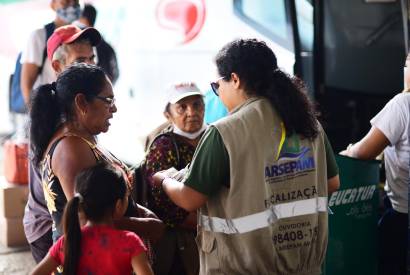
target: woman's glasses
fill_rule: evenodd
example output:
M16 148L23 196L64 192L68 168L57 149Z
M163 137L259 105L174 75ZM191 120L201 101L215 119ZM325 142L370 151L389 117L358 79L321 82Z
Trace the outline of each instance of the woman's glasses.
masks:
M212 89L216 96L219 96L219 94L218 90L220 85L219 86L219 81L225 78L226 77L222 77L218 78L215 82L211 82L210 85Z
M111 108L115 105L115 100L116 102L115 98L109 97L93 96L96 98L101 100L108 105L109 105L110 109Z

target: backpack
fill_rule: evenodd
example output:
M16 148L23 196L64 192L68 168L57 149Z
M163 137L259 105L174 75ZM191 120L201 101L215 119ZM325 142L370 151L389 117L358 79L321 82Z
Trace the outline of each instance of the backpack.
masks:
M23 95L20 84L21 82L21 69L22 71L21 57L22 53L20 52L17 57L14 73L10 75L9 98L9 111L15 113L27 113L27 108L24 101ZM54 21L44 26L46 33L46 43L49 38L54 31L55 27ZM37 74L40 75L42 72L47 55L47 48L45 47L43 54L42 63Z
M139 164L134 167L134 174L133 185L132 196L135 202L147 208L148 201L147 203L147 184L145 172L146 162L146 158L144 158ZM159 138L165 136L169 136L173 144L176 154L177 162L180 166L180 157L178 147L175 140L175 135L170 131L171 127L168 127L161 133L156 136L152 141L147 151L148 152L154 142Z

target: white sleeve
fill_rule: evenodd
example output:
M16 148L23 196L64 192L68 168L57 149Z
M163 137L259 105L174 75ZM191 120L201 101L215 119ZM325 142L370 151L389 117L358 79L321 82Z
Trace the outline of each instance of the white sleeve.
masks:
M386 105L371 121L372 126L378 128L386 136L390 143L392 145L396 144L400 139L406 126L406 121L405 116L408 111L402 101L402 94L399 94L389 101Z
M35 64L39 67L42 65L44 50L46 46L45 40L46 36L46 33L44 28L40 29L38 29L31 33L25 48L22 52L21 63L30 63Z

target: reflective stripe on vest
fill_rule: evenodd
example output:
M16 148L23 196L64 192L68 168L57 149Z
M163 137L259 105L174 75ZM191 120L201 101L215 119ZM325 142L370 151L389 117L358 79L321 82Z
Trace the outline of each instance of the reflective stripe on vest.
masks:
M274 223L280 219L303 215L314 214L320 212L327 212L327 197L319 197L310 199L274 205L262 212L234 219L224 219L216 217L212 217L201 215L199 220L199 224L202 228L202 230L228 234L244 233L267 227Z

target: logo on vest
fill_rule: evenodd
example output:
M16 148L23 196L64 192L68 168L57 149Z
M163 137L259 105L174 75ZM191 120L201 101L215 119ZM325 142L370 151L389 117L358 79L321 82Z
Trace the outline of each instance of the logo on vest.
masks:
M300 147L298 142L293 146L289 146L289 142L285 140L285 143L282 149L278 159L274 164L267 165L265 168L265 181L270 184L287 180L297 177L302 176L315 169L315 161L313 157L308 153L312 151L310 148L303 146Z

